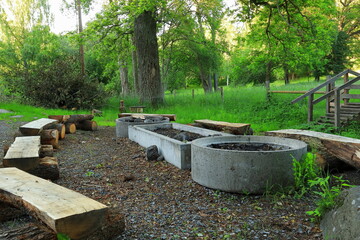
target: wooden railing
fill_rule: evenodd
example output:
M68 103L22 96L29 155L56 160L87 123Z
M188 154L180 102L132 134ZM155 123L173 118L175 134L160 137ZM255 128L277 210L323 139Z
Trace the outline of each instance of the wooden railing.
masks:
M316 87L308 91L304 94L293 100L292 103L295 103L307 97L308 97L308 122L313 121L313 111L314 105L326 99L326 113L330 113L330 103L334 101L334 118L335 124L334 122L335 127L340 127L340 102L342 98L345 105L349 103L349 98L359 98L360 95L349 94L349 89L360 89L360 85L352 85L356 82L360 80L360 73L354 71L349 69L348 69L332 77L323 83ZM326 86L326 90L325 94L314 100L314 96L317 91ZM344 84L338 87L335 87L335 83L338 78L344 76ZM349 81L349 74L355 75L355 78Z

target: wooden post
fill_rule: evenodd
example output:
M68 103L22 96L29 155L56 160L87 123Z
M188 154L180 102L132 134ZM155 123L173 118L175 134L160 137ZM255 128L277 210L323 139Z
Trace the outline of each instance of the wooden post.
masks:
M326 100L326 113L330 113L330 108L331 96L328 96ZM330 84L332 83L326 85L326 93L330 92L332 89L332 85Z
M311 123L309 122L313 121L313 104L314 96L313 92L310 96L309 94L308 101L308 122Z
M224 94L223 87L220 87L220 90L222 102L224 102Z
M119 112L121 112L119 113L125 112L124 100L120 100Z
M344 84L348 82L349 77L349 73L346 73L344 76ZM349 99L347 98L342 99L344 100L344 105L348 104L349 103ZM349 94L349 89L344 89L344 94Z
M340 119L341 121L340 116L340 94L341 96L340 90L336 90L335 93L334 106L335 104L334 114L335 128L341 127L340 126L341 124Z
M194 100L195 92L194 94L194 89L192 89L192 97Z

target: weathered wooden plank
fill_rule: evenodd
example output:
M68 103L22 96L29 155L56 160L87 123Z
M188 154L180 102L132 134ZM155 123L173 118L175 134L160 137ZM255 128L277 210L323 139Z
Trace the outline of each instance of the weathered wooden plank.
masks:
M360 99L360 94L342 94L341 96L342 98L351 99Z
M120 118L123 117L127 117L131 116L135 118L140 118L145 119L146 116L152 117L151 116L157 117L156 116L168 117L170 121L176 121L176 115L174 114L148 114L132 113L122 113L118 114L119 119Z
M20 132L24 135L28 136L32 136L39 135L42 129L47 126L57 122L58 121L54 119L42 118L28 123L19 127Z
M360 89L360 85L352 85L346 88L344 88L348 90L353 89Z
M63 233L67 235L72 239L80 239L90 235L94 231L104 223L107 210L107 206L102 204L83 195L27 173L16 168L2 168L0 171L0 200L23 208L27 209L29 213L44 222L50 228L59 233Z
M16 137L14 142L7 151L3 159L3 163L4 167L16 167L25 171L29 170L35 167L39 164L39 154L41 146L40 141L40 136L30 136L26 137Z
M228 132L234 134L240 135L244 134L248 134L250 129L250 124L238 123L232 123L221 121L216 121L205 119L201 120L195 120L195 123L200 124L202 127L211 129L215 130Z
M270 91L270 93L277 93L292 94L304 94L308 92L309 91L281 91L273 90L275 91ZM314 94L324 94L327 92L323 91L316 91L318 92L314 92Z
M326 155L328 155L331 157L336 158L360 170L360 139L357 139L335 135L312 131L305 130L289 129L284 130L270 131L265 133L265 135L270 136L274 136L283 137L301 140L307 143L315 150L319 151L323 158L327 158Z

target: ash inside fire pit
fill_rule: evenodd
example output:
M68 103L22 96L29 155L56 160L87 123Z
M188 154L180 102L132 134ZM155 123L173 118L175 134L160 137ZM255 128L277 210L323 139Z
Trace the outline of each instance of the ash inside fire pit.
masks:
M152 131L154 132L174 139L185 142L192 141L196 139L206 137L204 136L196 133L180 130L172 128L158 128Z
M292 148L289 148L291 147L274 144L262 143L220 143L216 144L211 144L207 146L211 148L212 148L228 150L243 151L270 151L287 150Z

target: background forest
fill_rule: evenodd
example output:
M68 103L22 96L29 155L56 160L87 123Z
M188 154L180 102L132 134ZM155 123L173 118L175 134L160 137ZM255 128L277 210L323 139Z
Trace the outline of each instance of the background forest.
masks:
M228 85L232 86L252 84L258 85L279 80L287 84L297 78L306 77L318 80L322 76L335 74L345 69L359 66L360 32L360 0L275 0L271 1L245 0L237 0L235 5L219 0L171 0L167 1L141 0L124 1L112 0L104 0L95 18L83 25L81 17L89 12L95 0L62 1L63 13L70 11L76 12L78 29L60 34L54 33L52 25L55 16L50 13L50 0L3 0L0 4L0 95L13 96L27 103L45 107L90 108L101 107L109 96L136 96L141 102L157 106L164 103L164 92L187 88L201 87L207 93L215 91L221 86Z

